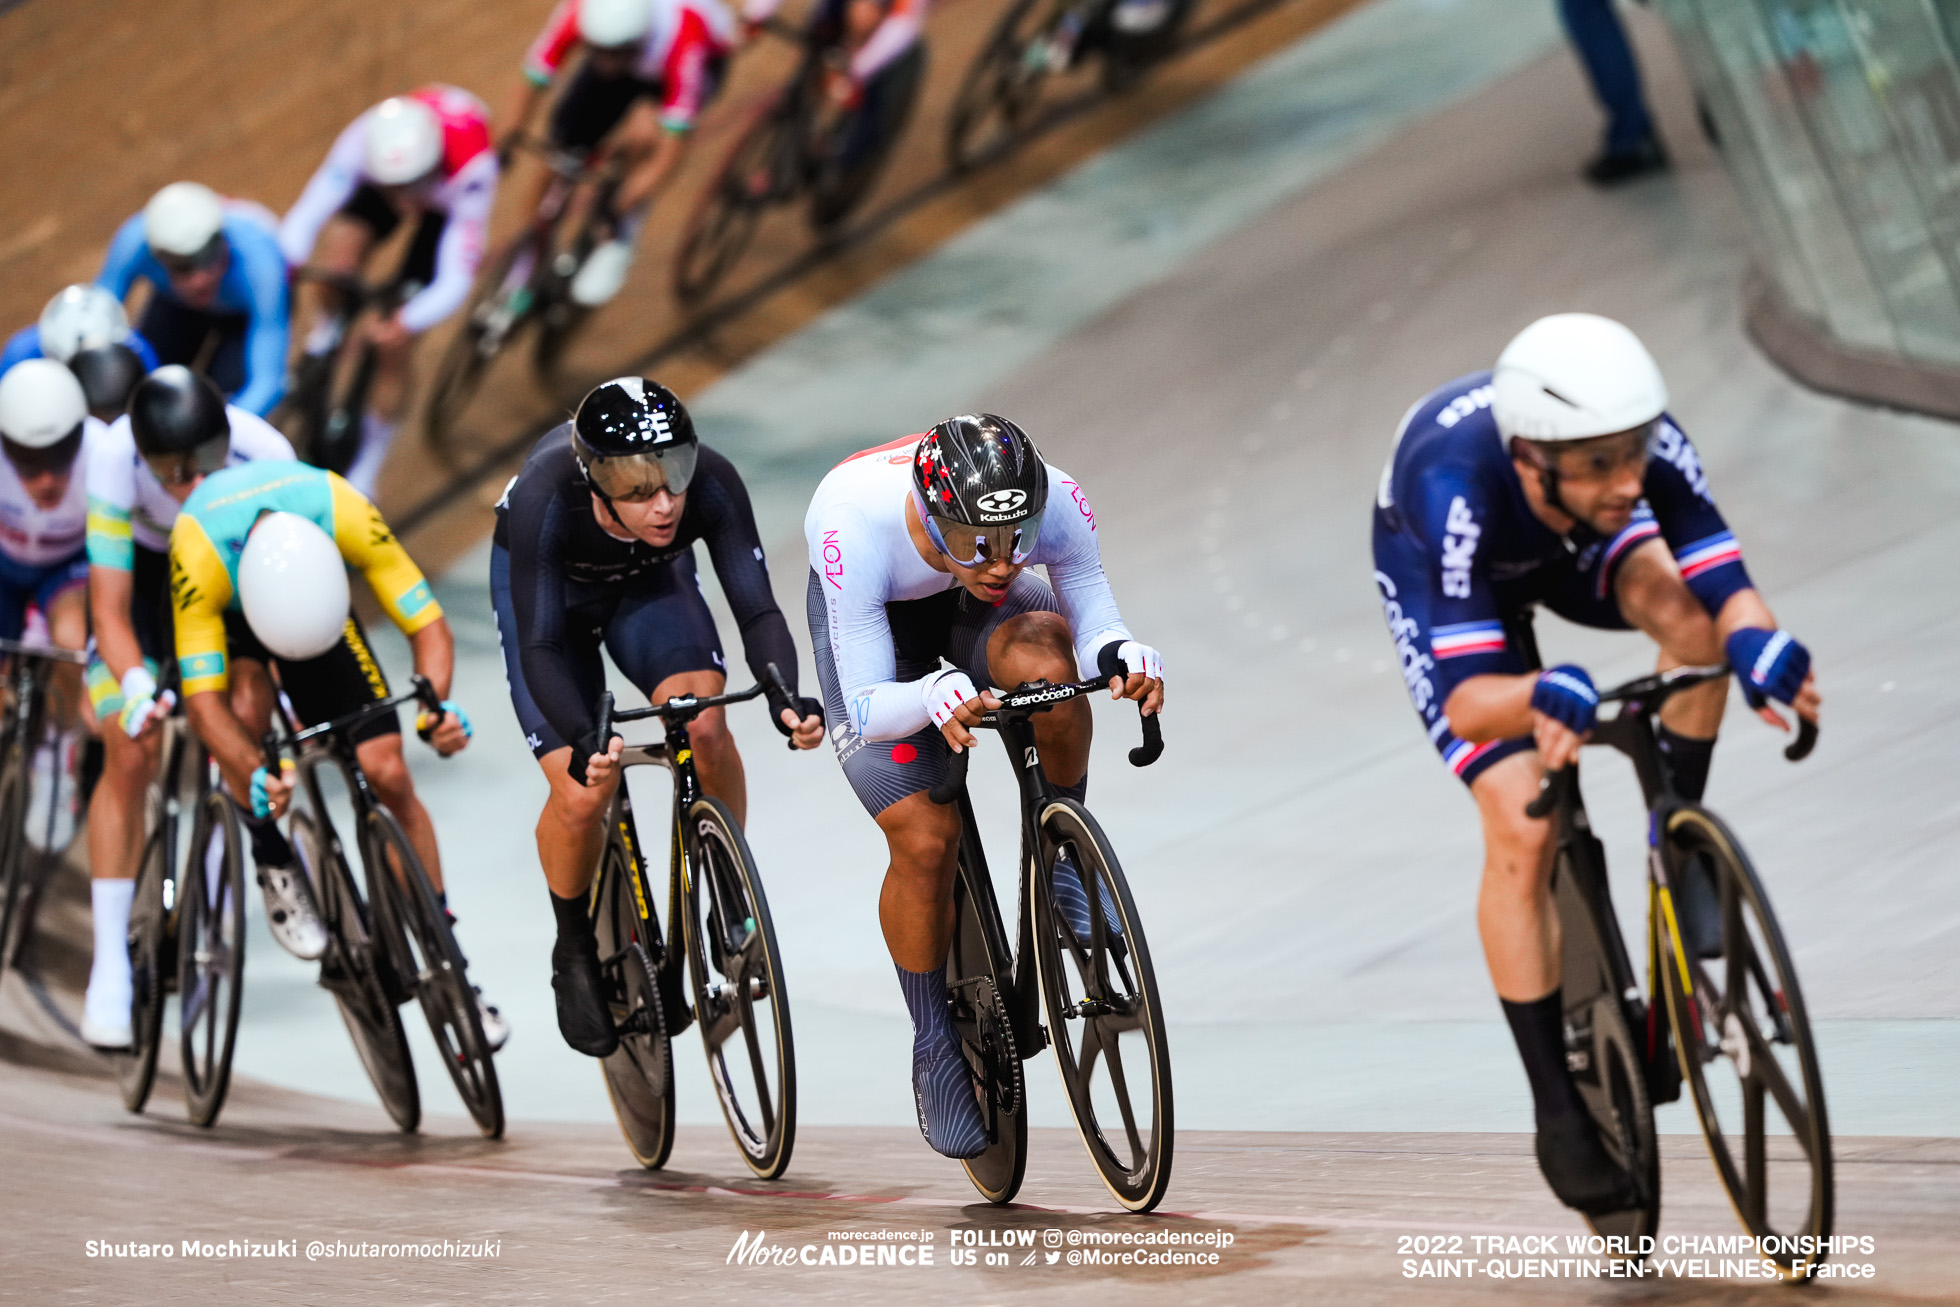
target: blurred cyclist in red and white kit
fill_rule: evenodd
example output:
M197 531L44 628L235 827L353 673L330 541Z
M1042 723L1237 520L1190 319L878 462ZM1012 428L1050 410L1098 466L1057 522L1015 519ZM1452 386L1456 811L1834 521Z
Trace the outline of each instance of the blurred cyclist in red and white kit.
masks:
M525 57L523 75L502 122L506 133L521 132L538 103L577 46L586 56L552 110L547 139L555 148L584 154L602 144L626 158L627 169L604 218L611 236L596 245L572 280L569 293L576 304L601 306L617 295L631 266L636 240L650 206L677 168L695 119L717 90L738 33L737 21L720 0L561 0ZM535 211L549 178L540 176L520 212Z
M451 315L466 302L483 254L500 176L487 107L474 94L449 85L430 85L367 109L344 130L280 226L279 243L288 263L356 275L375 244L391 236L405 220L416 224L400 276L423 287L390 316L370 322L365 329L377 352L377 367L359 449L345 477L370 498L405 407L409 356L414 338ZM307 353L324 354L336 346L347 324L337 296L322 288L305 342Z

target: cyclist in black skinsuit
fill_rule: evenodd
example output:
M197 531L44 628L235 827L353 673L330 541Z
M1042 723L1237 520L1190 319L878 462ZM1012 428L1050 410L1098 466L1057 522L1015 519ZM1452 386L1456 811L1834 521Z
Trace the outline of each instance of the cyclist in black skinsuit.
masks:
M499 503L491 566L491 589L513 705L552 790L537 827L538 848L559 928L553 963L561 1033L573 1049L602 1058L615 1047L586 900L603 836L602 819L618 781L620 742L597 740L593 708L604 687L602 644L625 675L655 703L676 695L715 695L726 687L718 630L697 582L693 544L704 540L741 631L747 662L759 680L773 662L796 691L797 655L786 621L775 602L747 491L731 463L696 441L691 420L676 397L653 381L626 376L603 384L583 399L575 418L543 437ZM701 713L690 729L702 786L745 820L746 786L739 754L719 708ZM798 748L812 749L823 740L821 709L814 699L784 700L770 692L771 718Z

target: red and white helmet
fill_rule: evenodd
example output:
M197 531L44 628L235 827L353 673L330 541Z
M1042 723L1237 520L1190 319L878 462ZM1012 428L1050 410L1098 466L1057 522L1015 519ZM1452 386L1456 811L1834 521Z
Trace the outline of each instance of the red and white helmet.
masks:
M365 162L367 175L376 183L387 186L407 185L423 178L439 165L443 156L443 130L435 111L419 100L408 97L393 97L380 103L370 114L367 132Z

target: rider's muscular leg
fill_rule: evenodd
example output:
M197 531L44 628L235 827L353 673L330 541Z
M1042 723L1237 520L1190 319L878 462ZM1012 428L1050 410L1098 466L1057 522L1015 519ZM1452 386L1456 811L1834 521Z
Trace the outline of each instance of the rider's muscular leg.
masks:
M725 709L713 708L702 713L688 727L695 764L703 791L727 804L739 824L746 824L746 784L744 767L736 743L728 728ZM682 695L710 697L724 692L726 678L719 672L697 671L668 676L655 686L649 702L658 703Z
M1004 622L988 639L988 673L997 686L1007 689L1039 678L1058 683L1077 680L1074 645L1066 620L1056 613L1040 611L1021 614ZM1046 775L1058 786L1067 789L1080 785L1086 776L1092 733L1092 717L1088 699L1076 698L1031 718Z
M112 714L103 724L104 768L90 805L87 834L92 879L134 879L142 834L142 816L146 790L159 764L161 734L154 733L144 741L130 739Z
M1524 809L1538 794L1543 770L1535 752L1510 755L1484 771L1470 787L1480 812L1487 847L1478 905L1479 931L1497 996L1512 1002L1536 1001L1554 991L1560 983L1559 927L1549 887L1555 836L1550 821L1526 817Z
M75 585L58 593L51 601L47 615L50 636L55 645L64 649L81 650L87 646L88 631L87 592L83 585ZM82 666L64 663L55 666L51 672L57 710L62 725L71 726L79 719L84 700Z
M603 819L617 780L601 786L585 786L572 779L568 771L573 748L565 747L545 753L538 761L551 789L535 830L540 863L550 892L560 900L580 899L590 890L605 836Z
M910 972L925 973L937 970L946 962L953 929L952 882L956 864L960 825L957 805L937 805L923 791L897 801L875 818L888 839L890 862L880 895L880 921L891 956L898 966Z
M422 865L435 892L442 895L444 886L434 825L416 791L403 751L403 738L398 734L389 734L362 742L356 749L357 758L377 796L395 816Z

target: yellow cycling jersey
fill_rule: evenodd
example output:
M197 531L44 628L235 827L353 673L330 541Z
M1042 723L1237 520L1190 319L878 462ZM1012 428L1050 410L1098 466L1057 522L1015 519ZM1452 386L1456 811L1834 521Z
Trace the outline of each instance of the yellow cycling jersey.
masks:
M260 461L227 468L207 477L184 505L170 533L171 588L177 655L184 694L225 689L229 684L228 645L223 615L237 608L237 566L250 530L264 511L289 511L317 524L334 539L347 563L359 570L390 617L404 633L412 635L443 615L426 581L373 504L339 475L301 463Z

